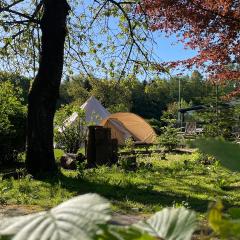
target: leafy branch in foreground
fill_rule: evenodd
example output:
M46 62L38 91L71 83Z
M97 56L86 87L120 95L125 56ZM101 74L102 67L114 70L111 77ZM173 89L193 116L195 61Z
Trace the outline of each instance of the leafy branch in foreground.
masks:
M83 240L102 239L121 240L136 239L149 240L157 238L168 240L179 239L190 240L193 232L196 226L196 216L193 211L182 208L178 209L170 208L166 208L152 216L150 219L125 227L108 224L108 222L111 218L110 211L110 205L108 201L96 194L87 194L73 198L46 212L41 212L24 216L3 219L0 224L0 239L29 240L61 240L70 239Z
M110 205L105 199L96 194L85 194L85 195L76 197L63 203L47 212L41 212L24 216L4 219L0 224L0 236L7 236L11 239L12 235L14 240L26 240L47 239L56 240L71 239L88 240L93 239L94 234L98 231L98 224L106 223L110 218Z
M240 238L240 209L238 208L232 208L226 213L228 214L223 214L223 207L222 203L218 201L214 204L212 206L208 214L208 221L209 225L220 238L221 239L227 239L236 240Z
M198 139L193 143L204 153L206 153L212 155L222 163L222 165L228 168L233 171L240 171L240 145L232 142L229 142L219 138L218 139L210 138L204 139L206 138L200 138L202 139Z
M196 227L196 215L193 211L182 208L175 209L173 208L166 208L161 211L156 213L150 218L148 220L139 222L135 226L145 232L147 232L151 235L161 239L170 240L190 240L193 233Z

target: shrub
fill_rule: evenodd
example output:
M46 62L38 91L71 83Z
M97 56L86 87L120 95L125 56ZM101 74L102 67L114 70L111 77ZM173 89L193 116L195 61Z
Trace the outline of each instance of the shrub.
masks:
M122 169L126 171L135 171L137 168L136 155L128 155L130 156L125 156L120 159L119 161L119 165L121 168Z
M192 158L193 160L194 161L203 165L211 165L215 163L216 161L216 159L214 157L204 153L197 151L198 152L194 153Z
M84 178L85 174L85 170L87 167L87 162L85 161L79 161L78 160L77 165L78 178L82 178L80 179Z
M19 153L24 151L25 147L25 141L26 119L26 107L22 104L20 96L21 92L19 88L15 88L10 82L6 81L7 82L0 82L0 150L1 148L0 155L0 164L4 164L9 163L9 164L17 159Z
M125 141L125 143L124 150L127 151L134 151L134 140L130 137L131 138L127 138Z
M24 76L22 76L17 73L10 72L0 71L0 82L5 82L7 81L11 83L14 87L15 88L21 89L21 90L18 94L20 98L21 96L21 101L25 104L27 103L28 99L28 94L30 87L31 81L32 80Z
M136 156L134 146L134 140L130 137L125 140L125 144L123 148L123 151L125 151L130 155L123 156L120 158L118 162L120 167L124 170L127 171L135 171L137 168Z
M219 105L218 111L216 108L212 103L210 103L210 107L206 110L203 112L195 113L195 118L199 120L198 121L202 123L203 129L203 133L204 137L222 137L227 140L233 140L234 137L233 132L233 128L234 126L238 128L238 117L234 112L234 108L226 107L225 109L224 104L221 108Z
M55 119L55 126L56 124L55 133L55 141L59 147L63 149L65 152L72 153L77 153L78 150L84 142L86 138L87 134L85 115L84 111L79 108L79 107L72 105L66 105L62 107L56 112ZM77 114L76 118L73 122L68 120L70 116L72 116L73 113Z

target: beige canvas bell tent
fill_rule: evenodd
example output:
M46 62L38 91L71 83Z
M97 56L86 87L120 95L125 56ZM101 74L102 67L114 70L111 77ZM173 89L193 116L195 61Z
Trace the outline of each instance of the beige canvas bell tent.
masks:
M111 129L111 137L117 139L119 144L122 145L124 144L126 139L129 138L133 138L133 140L137 143L146 143L148 144L153 143L156 137L156 134L154 130L144 119L137 115L132 113L126 112L121 112L119 113L111 114L106 118L101 121L101 125L103 126Z
M110 115L110 114L107 109L103 107L101 103L93 96L91 96L85 103L80 106L80 109L84 110L86 117L86 122L89 123L98 125L101 121ZM78 117L78 113L76 112L75 111L72 115L65 120L62 128L59 128L59 131L63 133L64 129L72 124L74 124L76 121Z

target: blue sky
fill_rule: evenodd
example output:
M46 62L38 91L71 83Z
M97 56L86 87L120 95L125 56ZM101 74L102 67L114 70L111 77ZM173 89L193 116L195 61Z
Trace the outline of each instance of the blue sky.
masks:
M186 48L183 43L179 41L179 36L178 38L175 34L171 34L168 38L165 34L159 31L153 33L154 41L155 41L157 45L154 49L154 54L156 54L158 58L159 62L169 62L173 61L184 60L194 57L198 54L198 50L193 50L189 48ZM177 69L171 69L171 75L183 74L184 75L191 75L194 70L198 70L204 77L206 77L206 73L204 69L200 68L197 69L194 65L191 69L189 69L185 67L180 67L179 65L179 70Z
M166 61L181 60L189 58L195 56L197 52L190 49L184 49L184 45L181 43L177 43L177 39L173 34L172 36L167 38L163 34L157 33L154 34L155 38L155 42L156 41L158 45L157 49L155 49L155 52L162 61Z
M154 49L154 54L156 54L161 63L162 62L167 62L171 61L184 60L190 58L191 58L197 55L197 51L195 51L189 48L185 48L183 43L177 41L180 40L174 35L167 37L162 33L158 32L155 32L153 36L154 36L154 40L156 41L157 45ZM191 74L194 69L195 68L191 69L181 68L181 70L171 70L171 74L174 75L180 73L187 74ZM198 69L199 71L203 73L202 71Z
M95 19L88 33L89 38L93 40L95 45L95 49L99 49L95 55L100 61L96 61L92 58L86 55L86 61L83 63L89 63L91 70L95 74L102 76L106 75L101 67L103 63L107 66L111 60L115 60L115 69L121 70L126 60L129 48L129 46L124 50L125 55L121 54L120 53L128 40L129 36L126 31L123 31L120 27L122 23L118 16L109 17L104 15L100 18ZM152 37L157 44L153 47L153 42L147 38L146 42L140 41L144 46L139 45L144 48L144 52L148 52L150 60L157 63L181 60L190 58L196 55L196 52L190 49L185 49L183 44L177 41L177 37L173 35L167 38L164 33L157 31L153 33ZM85 16L81 19L81 23L87 26L92 20L96 13L89 10L86 6L93 4L93 0L83 0L83 5L76 8L75 14ZM77 51L89 52L90 43L86 40L79 45ZM137 50L136 51L136 45L132 52L131 59L134 60L145 60ZM183 68L179 70L171 70L171 74L174 75L179 73L190 74L194 69L189 70ZM111 46L117 44L114 51L111 47L107 47L105 52L102 53L101 49L96 45L101 44L106 47L109 41ZM147 31L136 28L137 34L140 37L144 37ZM112 40L108 40L108 35L113 36ZM107 29L106 33L101 33L102 29ZM152 46L154 56L151 58ZM140 78L145 78L144 73ZM81 28L79 28L79 32L81 33Z

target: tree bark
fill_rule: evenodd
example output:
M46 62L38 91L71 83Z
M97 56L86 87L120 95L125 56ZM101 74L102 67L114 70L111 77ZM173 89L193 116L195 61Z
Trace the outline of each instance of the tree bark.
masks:
M62 74L64 54L64 45L67 32L66 25L66 19L70 9L66 0L43 0L44 11L41 21L41 29L42 33L41 44L41 50L38 74L34 80L32 87L29 94L29 99L27 125L27 146L26 165L28 172L34 175L44 172L51 172L57 169L55 161L53 146L53 121L56 108L56 103L59 96L59 90Z

